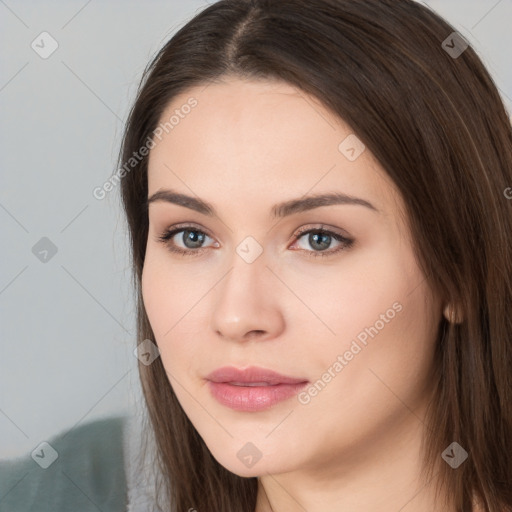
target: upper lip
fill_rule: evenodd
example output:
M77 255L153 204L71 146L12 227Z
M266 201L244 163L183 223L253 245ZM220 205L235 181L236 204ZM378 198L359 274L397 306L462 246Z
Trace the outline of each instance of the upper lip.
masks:
M216 369L207 376L206 379L218 383L264 383L268 385L289 384L297 384L307 382L307 379L299 378L295 378L283 375L268 369L254 366L241 369L231 366L227 366Z

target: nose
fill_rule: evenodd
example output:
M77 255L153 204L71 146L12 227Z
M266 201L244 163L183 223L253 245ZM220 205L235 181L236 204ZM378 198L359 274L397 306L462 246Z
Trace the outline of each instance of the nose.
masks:
M266 265L266 260L261 256L250 264L235 254L232 267L226 276L213 290L216 295L211 316L211 327L218 336L226 340L237 342L243 342L256 338L260 340L272 339L278 336L284 328L284 320L280 304L279 281Z

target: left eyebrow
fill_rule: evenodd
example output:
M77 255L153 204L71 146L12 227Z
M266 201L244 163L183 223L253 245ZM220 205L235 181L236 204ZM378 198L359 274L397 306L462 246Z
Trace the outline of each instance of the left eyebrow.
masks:
M285 201L274 206L271 211L273 218L282 218L294 214L325 206L336 205L356 205L363 206L379 213L379 210L371 203L364 199L347 195L343 193L330 193L326 194L320 194L307 196L302 198Z
M364 199L347 195L343 193L328 193L322 194L312 195L296 199L289 200L275 205L271 208L271 214L273 218L281 218L320 207L334 205L357 205L365 207L375 212L381 213L372 203ZM212 217L217 215L214 207L209 203L201 199L167 189L162 189L152 194L147 200L146 205L148 208L151 203L162 201L182 206L196 211L207 216Z

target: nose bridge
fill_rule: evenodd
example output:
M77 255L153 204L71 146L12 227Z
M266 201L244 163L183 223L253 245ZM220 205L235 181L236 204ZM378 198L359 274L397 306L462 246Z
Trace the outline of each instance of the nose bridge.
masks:
M261 247L259 251L253 241L245 240L236 247L236 252L233 256L229 272L217 287L215 304L212 313L212 326L215 331L225 337L235 340L241 340L251 331L263 331L267 333L274 331L281 323L276 294L268 292L271 288L270 280L275 279L267 267L267 259Z
M265 296L261 296L262 286L268 279L270 272L266 267L267 263L266 259L262 253L255 257L254 249L242 243L236 249L231 261L231 267L223 282L219 288L219 297L218 304L228 304L232 302L235 304L243 304L244 307L250 307L259 304L261 308L261 300L265 300Z

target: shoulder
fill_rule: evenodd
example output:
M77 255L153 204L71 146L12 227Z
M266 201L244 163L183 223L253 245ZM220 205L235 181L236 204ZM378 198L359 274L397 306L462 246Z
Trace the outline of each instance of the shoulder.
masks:
M53 512L66 511L70 508L84 512L101 510L118 511L126 511L127 497L124 445L124 437L127 421L127 417L114 417L90 422L57 435L45 442L39 443L31 453L17 459L0 461L0 500L2 512L18 512L22 510L49 510Z

